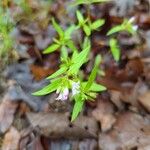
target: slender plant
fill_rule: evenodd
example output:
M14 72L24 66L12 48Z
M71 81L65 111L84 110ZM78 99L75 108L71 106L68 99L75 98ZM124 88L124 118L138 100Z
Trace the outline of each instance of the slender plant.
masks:
M82 110L85 102L88 101L95 100L98 93L106 90L106 87L97 83L96 82L96 78L97 74L101 75L105 73L100 69L100 65L102 58L100 55L97 55L90 74L86 80L80 77L80 73L82 69L83 64L86 64L89 60L89 55L91 51L91 43L90 39L91 35L94 30L99 30L99 28L105 24L105 19L98 19L93 22L89 16L86 17L77 9L76 14L78 24L69 26L65 31L55 20L56 19L52 18L52 24L57 33L57 37L53 38L53 43L46 49L42 52L45 54L51 53L57 50L61 51L60 52L60 57L61 63L59 69L54 73L47 78L51 83L39 91L33 93L33 95L39 96L48 94L54 92L58 93L56 100L60 100L64 101L68 99L74 102L74 106L72 112L72 116L71 121L74 121ZM116 33L124 31L128 32L132 35L136 34L137 26L133 24L134 22L134 18L128 19L124 19L123 24L119 25L113 27L108 31L107 36L111 36L109 42L111 52L115 60L119 62L121 53L117 39L114 37ZM83 30L85 34L84 40L82 46L79 48L77 48L72 39L72 33L77 30ZM72 5L78 5L85 4L89 6L92 4L104 2L108 2L110 0L76 0ZM70 54L68 50L68 49L70 49Z

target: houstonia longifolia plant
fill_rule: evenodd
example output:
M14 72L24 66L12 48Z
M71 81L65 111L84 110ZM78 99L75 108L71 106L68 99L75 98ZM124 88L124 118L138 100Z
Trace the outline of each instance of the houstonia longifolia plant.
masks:
M56 100L66 101L68 99L73 100L74 104L71 121L75 120L83 108L85 101L90 100L94 100L99 92L106 90L104 86L96 83L96 77L98 73L104 73L99 67L102 59L100 55L97 55L95 59L95 63L93 64L93 68L87 80L81 77L82 65L88 62L91 49L91 43L90 38L92 31L97 30L106 23L104 19L98 19L93 22L89 16L85 17L78 9L76 12L77 21L77 25L74 24L70 26L65 30L56 22L54 18L52 18L52 24L58 35L56 38L53 38L53 43L46 49L42 52L45 54L51 53L57 50L60 50L60 57L61 63L59 69L54 73L47 78L51 83L45 87L37 92L33 93L33 95L39 96L48 94L54 92L58 93L58 97L56 97ZM128 19L130 20L125 19L122 24L114 27L108 31L107 36L110 36L109 45L110 43L110 49L114 58L117 62L119 61L121 52L120 53L119 43L115 37L115 34L118 32L126 31L132 34L132 35L136 33L137 27L136 25L133 25L134 21L134 18ZM77 30L82 30L85 34L84 40L82 45L78 49L72 39L72 33ZM89 6L96 3L110 1L108 0L76 0L73 5L87 4Z

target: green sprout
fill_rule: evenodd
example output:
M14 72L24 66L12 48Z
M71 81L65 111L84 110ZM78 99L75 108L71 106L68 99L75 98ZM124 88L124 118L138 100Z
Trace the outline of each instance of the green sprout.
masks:
M133 24L135 20L135 18L133 17L128 20L126 19L125 18L122 24L120 25L118 25L114 27L108 31L107 35L111 35L118 32L125 31L126 31L133 35L135 34L138 28L138 26Z
M73 4L73 6L77 5L86 4L88 5L96 3L99 3L108 2L112 0L76 0Z
M81 12L77 10L76 12L77 20L78 18L78 23L77 27L79 28L83 28L84 33L85 31L86 36L90 36L92 31L95 30L96 30L103 25L104 25L105 22L104 19L97 19L96 21L92 22L90 22L92 21L88 18L85 19L81 13Z
M118 62L120 58L120 49L119 49L117 40L113 38L111 38L109 42L110 47L111 51L112 54L114 59Z
M75 51L77 50L71 38L71 35L74 30L75 30L75 26L73 25L70 26L67 30L63 31L63 30L55 20L53 17L52 22L52 24L56 31L57 31L59 38L57 39L55 38L53 39L54 43L50 45L47 49L45 49L43 53L45 54L54 52L56 50L61 48L62 49L66 49L66 47L68 47L72 50Z

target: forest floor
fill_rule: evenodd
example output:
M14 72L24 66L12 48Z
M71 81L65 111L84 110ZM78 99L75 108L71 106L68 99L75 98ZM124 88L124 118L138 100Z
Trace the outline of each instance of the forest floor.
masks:
M51 18L54 17L58 20L61 26L65 28L70 22L76 22L75 12L77 8L84 12L87 8L83 5L77 6L73 9L69 10L70 0L58 0L51 2L48 1L28 0L28 8L24 9L16 5L11 2L9 9L11 16L16 22L12 35L15 42L14 46L15 52L15 58L8 63L1 72L0 79L0 146L2 150L93 150L150 150L150 59L150 4L149 0L118 0L113 2L91 5L91 18L102 18L107 21L100 31L96 31L91 35L92 44L90 60L86 66L83 66L85 74L89 74L96 55L101 54L103 58L102 67L106 75L98 78L97 82L107 87L106 91L99 94L95 101L87 101L84 109L75 122L70 123L70 115L72 108L72 102L56 101L56 94L54 93L45 96L37 97L30 94L48 84L48 82L45 78L57 70L60 62L59 57L59 51L43 56L42 51L52 43L52 38L57 35L50 22ZM138 27L138 33L133 36L123 33L117 35L121 51L121 58L118 63L113 59L109 49L107 33L111 26L119 24L123 21L123 18L131 18L132 16L136 17L135 22ZM81 41L83 37L83 32L78 32L73 35L76 42Z

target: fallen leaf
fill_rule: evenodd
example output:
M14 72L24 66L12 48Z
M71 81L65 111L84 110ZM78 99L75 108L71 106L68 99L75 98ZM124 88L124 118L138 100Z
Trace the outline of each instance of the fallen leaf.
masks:
M100 122L102 131L104 132L109 130L115 122L116 121L115 117L113 113L114 113L114 109L113 105L107 100L106 99L102 100L99 100L96 110L95 108L92 113L95 119Z
M139 98L138 98L140 103L144 106L147 111L150 112L150 91L147 92L139 96Z
M34 140L33 138L31 142L30 140L30 142L26 147L27 149L36 150L44 150L44 149L41 143L40 137L38 136L39 137L35 137Z
M36 127L38 128L37 132L47 137L56 138L91 138L96 138L97 136L98 126L97 121L93 118L89 117L79 116L74 122L70 122L70 118L66 114L60 113L27 113L27 117L32 127L36 128Z
M13 102L9 100L5 100L5 98L0 105L0 133L3 133L7 131L13 122L14 118L14 115L18 106L18 103L17 102Z
M142 117L141 115L134 113L130 112L120 113L115 124L114 125L112 130L106 133L100 133L99 136L99 148L103 150L118 150L116 149L125 150L130 150L135 148L137 149L142 146L145 145L150 145L149 140L150 142L150 134L146 134L149 132L144 132L144 129L146 126L150 126L150 121L148 117Z
M123 110L124 106L122 101L121 100L121 92L113 90L109 90L110 95L111 99L110 97L111 100L119 110Z
M16 128L12 127L11 127L7 133L5 134L3 143L2 150L18 150L19 145L19 141L21 137L19 132L18 132Z
M45 78L49 76L48 75L52 74L54 71L51 69L45 68L41 66L33 65L30 66L31 71L34 76L35 80L39 81L40 80Z

